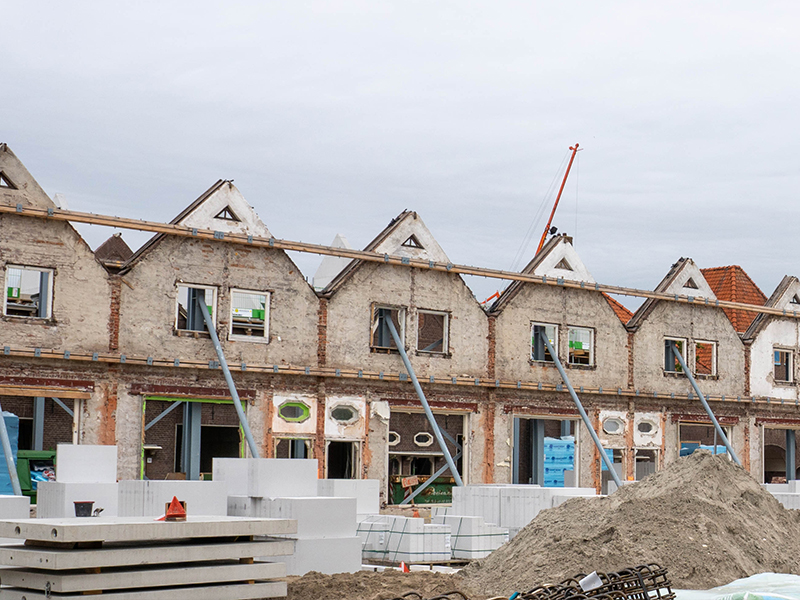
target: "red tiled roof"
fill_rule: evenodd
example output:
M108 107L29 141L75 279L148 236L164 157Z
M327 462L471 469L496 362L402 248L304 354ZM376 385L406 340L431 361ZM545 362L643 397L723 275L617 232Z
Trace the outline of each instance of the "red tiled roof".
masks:
M623 325L626 325L633 315L633 313L620 303L607 294L603 292L603 295Z
M718 299L728 301L759 305L763 306L768 299L765 295L739 265L701 269L702 274ZM758 313L734 309L722 308L737 332L744 333L748 328Z

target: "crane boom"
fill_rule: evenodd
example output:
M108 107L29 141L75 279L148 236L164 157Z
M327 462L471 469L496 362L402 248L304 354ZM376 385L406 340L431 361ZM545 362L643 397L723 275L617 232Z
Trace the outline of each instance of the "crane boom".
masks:
M572 154L563 179L556 199L536 252L537 255L543 248L547 234L550 229L554 215L558 205L574 160L579 147L578 142L574 146L569 148L572 152Z

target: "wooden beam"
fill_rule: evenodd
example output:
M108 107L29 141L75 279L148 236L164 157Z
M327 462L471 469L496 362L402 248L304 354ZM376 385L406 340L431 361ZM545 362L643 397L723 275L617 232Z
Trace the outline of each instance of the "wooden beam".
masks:
M220 241L251 246L342 257L392 265L514 281L568 288L593 290L610 294L647 298L686 304L703 305L800 319L798 312L750 304L710 299L699 296L679 295L632 288L587 282L548 278L524 273L449 263L444 263L360 250L246 235L195 228L185 226L51 208L47 209L0 203L0 214L6 213L59 221L76 222L216 241Z
M47 397L45 398L56 397L62 399L87 399L91 398L91 393L71 388L40 387L0 385L0 396Z

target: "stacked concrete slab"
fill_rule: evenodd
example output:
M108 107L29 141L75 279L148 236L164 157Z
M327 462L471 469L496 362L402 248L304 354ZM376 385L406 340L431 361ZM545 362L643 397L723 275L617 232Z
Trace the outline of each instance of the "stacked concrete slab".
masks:
M105 597L118 600L155 600L181 598L225 600L280 597L286 595L286 582L277 580L286 574L282 563L254 561L254 556L270 556L290 552L291 542L266 538L262 541L250 541L250 535L273 536L294 532L295 523L289 520L264 520L190 516L186 522L161 522L148 518L86 518L22 520L0 522L0 536L12 537L25 544L0 547L0 563L9 567L2 569L2 597L16 600L42 598L84 598L86 594L101 594ZM237 538L244 541L218 541Z
M94 508L102 508L104 516L118 516L117 461L117 446L111 446L58 444L56 451L56 482L39 482L37 496L37 516L41 518L63 518L75 516L74 502L94 501Z
M782 484L765 484L763 485L786 509L800 509L800 481L795 480Z
M509 533L507 529L491 524L487 524L482 517L472 516L453 516L439 515L432 518L433 523L445 525L450 527L452 558L456 560L468 560L484 558L509 540Z
M294 554L274 558L285 562L288 575L302 575L310 571L326 573L357 572L361 565L361 540L356 534L356 512L359 500L356 488L341 486L337 488L345 497L318 496L317 461L300 459L213 459L214 480L224 482L228 491L228 514L232 516L275 518L289 518L297 521L297 532L291 537L296 541ZM369 505L365 492L362 506Z
M390 515L371 515L361 521L358 526L358 533L363 545L363 556L366 561L378 561L416 563L425 563L446 562L452 560L451 527L445 524L425 524L424 519Z
M186 503L186 508L189 514L227 516L228 512L227 488L224 481L184 481L172 480L168 481L134 480L125 480L118 483L118 508L119 516L142 517L148 516L157 517L164 514L166 505L175 497Z
M357 502L356 509L360 521L362 516L378 514L380 510L380 481L367 479L357 480L325 479L317 481L318 496L343 497L355 497Z

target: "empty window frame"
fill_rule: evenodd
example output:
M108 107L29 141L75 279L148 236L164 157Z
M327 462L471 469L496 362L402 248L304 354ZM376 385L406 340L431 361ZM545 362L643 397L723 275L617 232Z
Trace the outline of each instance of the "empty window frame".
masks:
M558 346L557 341L558 329L557 325L538 323L531 323L531 360L542 362L554 362L553 358L550 354L542 338L542 334L546 335L557 354Z
M406 312L405 308L376 305L373 305L372 311L371 332L371 337L370 346L373 351L385 351L397 348L388 325L388 320L390 318L403 343L405 339L405 318Z
M268 342L269 338L268 330L269 324L269 311L270 293L262 292L231 289L231 313L230 338L236 340Z
M208 308L213 323L216 323L216 288L207 286L201 286L177 284L177 302L175 328L179 331L206 331L204 316L198 309L198 300Z
M305 438L279 438L275 440L275 458L288 458L307 459L312 457L312 440Z
M568 328L568 345L569 353L568 360L569 364L578 365L590 365L594 364L594 356L593 352L594 344L594 332L591 328L575 327Z
M46 319L52 316L53 270L26 266L7 266L5 277L4 315Z
M793 356L792 352L788 350L774 349L774 368L773 372L775 382L793 382Z
M665 372L674 373L682 373L683 370L673 348L675 347L682 357L686 362L686 352L687 340L683 338L666 338L664 342L664 368Z
M418 352L436 353L444 353L448 352L449 346L448 334L449 324L449 313L424 310L418 310L417 345Z
M694 362L695 364L694 373L698 375L713 376L717 375L717 346L716 342L698 340L694 342Z

